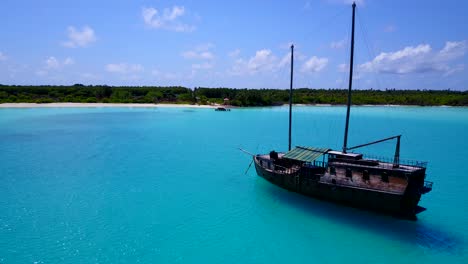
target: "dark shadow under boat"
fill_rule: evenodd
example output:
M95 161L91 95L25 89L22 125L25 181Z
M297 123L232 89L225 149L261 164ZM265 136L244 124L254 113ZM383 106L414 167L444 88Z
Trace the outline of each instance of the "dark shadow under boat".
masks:
M266 186L257 181L255 189L260 197L268 196L290 207L294 207L312 216L323 218L340 224L350 226L357 229L369 231L392 240L396 240L411 245L418 245L424 248L456 254L463 250L463 240L455 234L446 231L442 228L432 225L423 221L405 221L395 217L389 217L373 211L367 211L345 206L335 203L311 199L303 196L296 193L290 192L272 185Z

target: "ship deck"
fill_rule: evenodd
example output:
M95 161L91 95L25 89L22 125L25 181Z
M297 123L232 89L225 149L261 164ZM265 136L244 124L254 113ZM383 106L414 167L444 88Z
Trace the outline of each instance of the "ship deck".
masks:
M423 169L423 167L419 166L408 165L402 164L398 164L398 167L394 167L394 164L389 162L384 162L377 160L360 160L363 161L374 161L377 163L370 165L368 165L351 161L344 160L342 161L338 160L334 160L329 162L330 167L331 165L335 166L337 165L346 166L350 166L370 169L377 168L389 170L398 171L405 173L411 173L418 170Z
M402 194L405 192L407 185L407 180L403 178L393 177L389 177L389 181L387 182L382 181L381 176L371 174L368 180L364 180L362 176L359 172L353 172L351 177L347 177L345 167L352 166L364 168L382 168L392 170L397 170L405 172L411 172L420 169L420 167L401 165L397 168L393 168L393 163L379 162L378 165L370 166L371 165L353 164L352 162L338 161L334 161L327 164L330 166L342 165L336 168L336 173L332 176L328 171L321 177L319 182L325 184L342 186L359 189L375 191L385 193L398 194ZM273 163L268 155L259 155L256 157L259 161L262 160L261 166L268 171L280 174L288 174L295 173L300 170L300 166L295 165L289 168L285 168L278 165L273 165ZM285 155L282 153L278 153L279 159L280 159Z

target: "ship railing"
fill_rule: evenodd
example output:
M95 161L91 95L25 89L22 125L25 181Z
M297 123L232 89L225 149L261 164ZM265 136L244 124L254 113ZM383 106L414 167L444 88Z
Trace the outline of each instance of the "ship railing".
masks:
M420 190L421 194L423 194L427 193L431 191L433 186L433 182L429 181L424 181L424 185L423 186Z
M304 164L310 165L308 166L313 166L326 168L328 166L328 162L318 161L315 161L311 162L307 162Z
M289 174L296 173L299 171L300 167L296 166L289 168L276 164L270 159L266 158L258 157L257 158L259 161L261 166L267 169L271 170L276 173Z
M409 166L421 168L426 168L427 166L427 162L423 161L410 160L406 159L399 159L397 163L395 163L395 159L390 157L386 157L371 155L363 155L363 159L362 162L369 162L370 167L371 166L380 167L387 167L389 163L390 164L397 165ZM345 159L335 158L332 160L339 162L344 162L348 161ZM370 165L372 161L376 161L376 164Z
M398 159L397 165L404 165L416 167L425 168L427 167L427 162L423 161L412 160L408 159ZM395 164L395 161L394 157L386 157L371 155L366 155L368 154L362 156L364 157L362 158L374 160L378 160L379 162L390 163Z

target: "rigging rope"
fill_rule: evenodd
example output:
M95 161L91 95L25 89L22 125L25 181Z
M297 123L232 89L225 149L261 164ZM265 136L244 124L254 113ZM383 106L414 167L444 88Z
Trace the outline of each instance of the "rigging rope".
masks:
M375 57L377 56L374 48L373 45L371 45L369 40L367 27L365 23L363 21L364 19L362 14L361 16L361 12L357 12L358 23L357 23L361 30L363 38L362 38L364 43L367 50L367 53L369 57L369 61L372 62ZM373 75L377 87L375 88L378 90L382 90L382 86L377 72L376 71Z
M367 54L369 57L369 61L372 62L377 56L375 46L370 40L368 26L365 22L365 18L362 12L357 12L358 27L361 31L362 38L366 48ZM385 124L382 128L381 133L377 133L375 136L377 137L388 136L388 134L405 134L401 127L399 127L400 122L396 122L392 116L391 112L386 109L383 109L383 120L385 120ZM385 89L391 88L388 85L389 83L384 74L380 74L374 69L372 69L371 74L375 82L376 89L384 91L382 84L386 86ZM393 144L390 142L383 142L384 145L389 144ZM389 151L386 147L384 151ZM398 126L398 130L394 129Z

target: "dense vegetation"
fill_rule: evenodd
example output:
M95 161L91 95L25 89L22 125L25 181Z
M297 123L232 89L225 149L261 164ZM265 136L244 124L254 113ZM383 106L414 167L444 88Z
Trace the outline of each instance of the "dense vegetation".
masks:
M17 103L21 102L38 103L66 102L103 103L184 103L199 104L222 103L224 98L229 98L232 106L264 106L279 105L289 102L289 90L264 89L199 88L191 89L183 87L122 87L100 86L86 86L79 84L71 86L14 86L0 85L0 103ZM431 106L435 105L468 106L468 91L432 90L354 90L353 95L353 105L369 104L373 105L388 104ZM303 88L294 90L293 102L297 104L346 104L347 96L347 90L327 89L312 89Z

